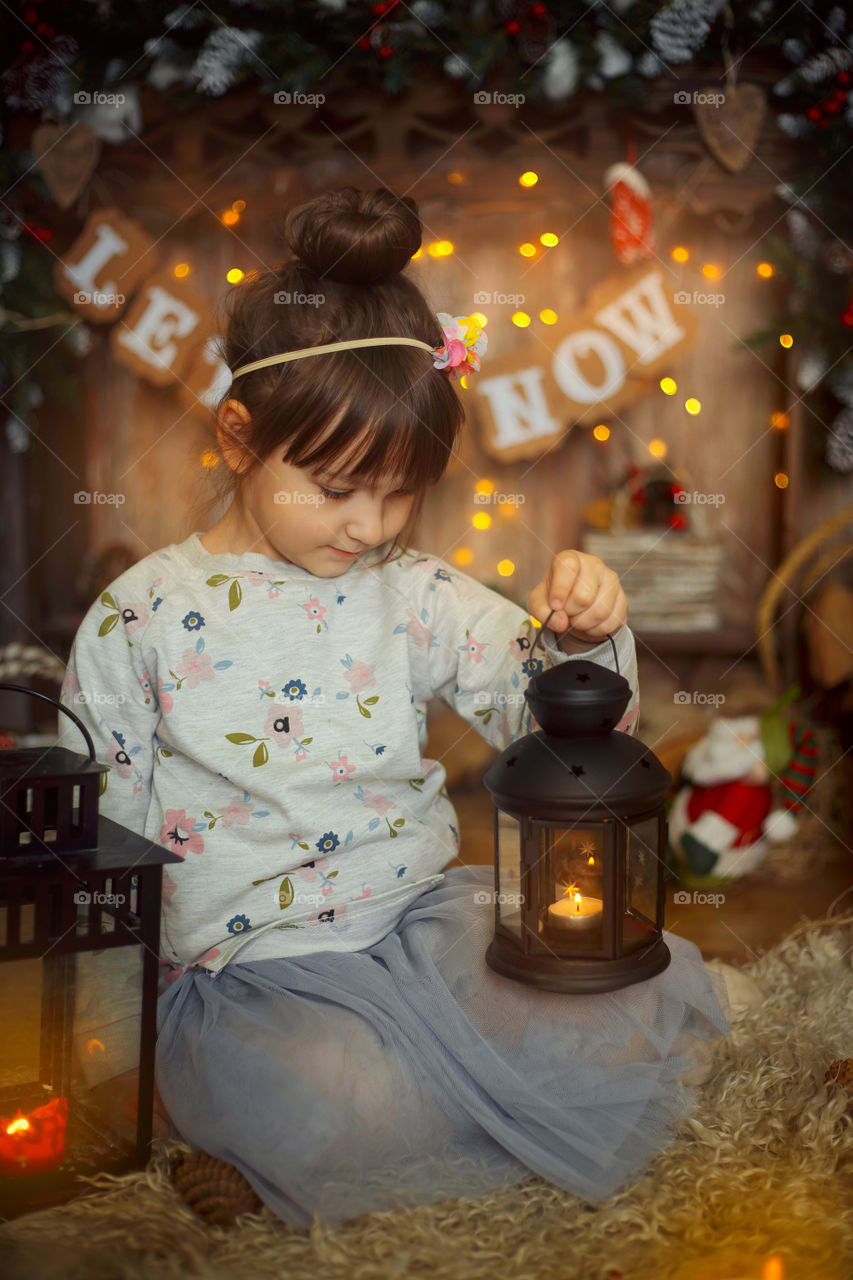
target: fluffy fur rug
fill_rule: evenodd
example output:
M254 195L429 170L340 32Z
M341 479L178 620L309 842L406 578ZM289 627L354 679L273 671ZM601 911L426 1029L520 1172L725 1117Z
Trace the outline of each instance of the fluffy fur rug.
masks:
M91 1192L60 1208L30 1215L0 1226L1 1267L7 1280L221 1280L243 1275L256 1280L386 1280L418 1275L459 1280L490 1280L497 1274L524 1280L817 1280L848 1280L853 1273L853 1123L843 1091L823 1080L830 1061L853 1056L853 915L798 925L783 941L745 969L764 992L763 1006L736 1014L731 1035L715 1047L712 1074L702 1088L695 1116L637 1181L598 1209L535 1177L484 1197L367 1216L333 1229L316 1227L308 1234L295 1233L267 1212L243 1218L230 1230L205 1226L180 1200L165 1175L175 1143L161 1145L145 1173L93 1181Z

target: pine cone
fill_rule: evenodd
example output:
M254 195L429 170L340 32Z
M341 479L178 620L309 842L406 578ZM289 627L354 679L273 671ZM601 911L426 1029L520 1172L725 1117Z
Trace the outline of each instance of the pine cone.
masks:
M170 1180L184 1201L207 1223L224 1227L231 1226L240 1214L258 1212L262 1203L244 1176L232 1165L202 1152L194 1151L187 1153L181 1153L170 1171Z
M825 1081L833 1083L839 1088L846 1090L848 1097L848 1112L853 1113L853 1059L849 1058L832 1062L825 1074Z

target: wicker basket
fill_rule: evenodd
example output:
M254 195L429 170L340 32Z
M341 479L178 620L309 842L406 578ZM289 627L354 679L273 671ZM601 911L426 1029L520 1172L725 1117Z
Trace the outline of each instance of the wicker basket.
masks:
M585 532L582 541L583 550L598 557L619 576L628 601L631 629L652 632L692 633L717 630L721 622L718 599L723 553L721 544L666 530L649 528L626 530L619 532Z

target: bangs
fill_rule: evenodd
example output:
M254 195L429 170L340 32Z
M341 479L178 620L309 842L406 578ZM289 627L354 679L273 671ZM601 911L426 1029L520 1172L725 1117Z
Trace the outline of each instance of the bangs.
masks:
M462 406L446 375L435 370L428 354L399 346L338 353L330 357L322 379L316 377L316 359L303 362L313 366L311 409L290 436L284 459L296 467L374 484L392 477L398 486L417 492L438 481L446 469L463 416ZM297 376L309 372L302 367ZM305 403L304 395L294 397Z

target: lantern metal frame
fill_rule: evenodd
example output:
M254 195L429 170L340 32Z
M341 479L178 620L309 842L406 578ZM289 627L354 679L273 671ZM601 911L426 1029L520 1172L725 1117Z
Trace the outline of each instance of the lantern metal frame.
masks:
M0 1088L0 1114L71 1095L75 1000L75 959L77 955L140 947L138 1018L139 1040L135 1140L121 1141L93 1125L85 1100L77 1097L69 1108L68 1132L80 1135L77 1152L69 1139L67 1159L54 1170L19 1175L0 1173L0 1209L9 1216L62 1201L82 1189L75 1177L104 1171L114 1173L145 1165L151 1140L163 865L182 861L179 856L98 813L98 781L109 770L95 761L91 737L77 717L55 700L21 686L0 683L0 687L39 696L66 712L86 736L90 759L61 748L26 748L0 753L3 806L12 813L5 830L12 833L14 852L0 856L0 981L6 961L41 960L41 1004L37 1078L5 1083ZM87 804L77 805L81 819L72 823L67 812L77 777L95 781L95 828L86 825ZM37 771L40 759L54 751L46 784ZM81 824L89 833L91 848L79 849ZM52 830L47 828L46 817L57 819ZM33 800L21 800L29 790Z
M586 660L559 665L531 679L525 696L541 727L510 745L483 775L494 804L495 896L495 932L486 954L486 963L499 974L547 990L583 994L614 990L652 977L668 966L671 957L663 937L665 896L664 873L667 839L665 795L672 776L644 744L630 735L613 732L630 699L631 689L623 677ZM543 833L568 833L575 831L600 834L601 920L590 929L559 929L547 922L548 908L555 905L556 872L541 847ZM502 860L518 864L520 910L512 915L505 910L510 885L502 880ZM518 849L509 851L500 821L502 814L512 818L518 829ZM633 945L625 940L626 925L634 919L646 936ZM643 823L655 823L655 835L642 836ZM637 906L637 888L643 889L644 911ZM654 860L649 871L644 859Z

